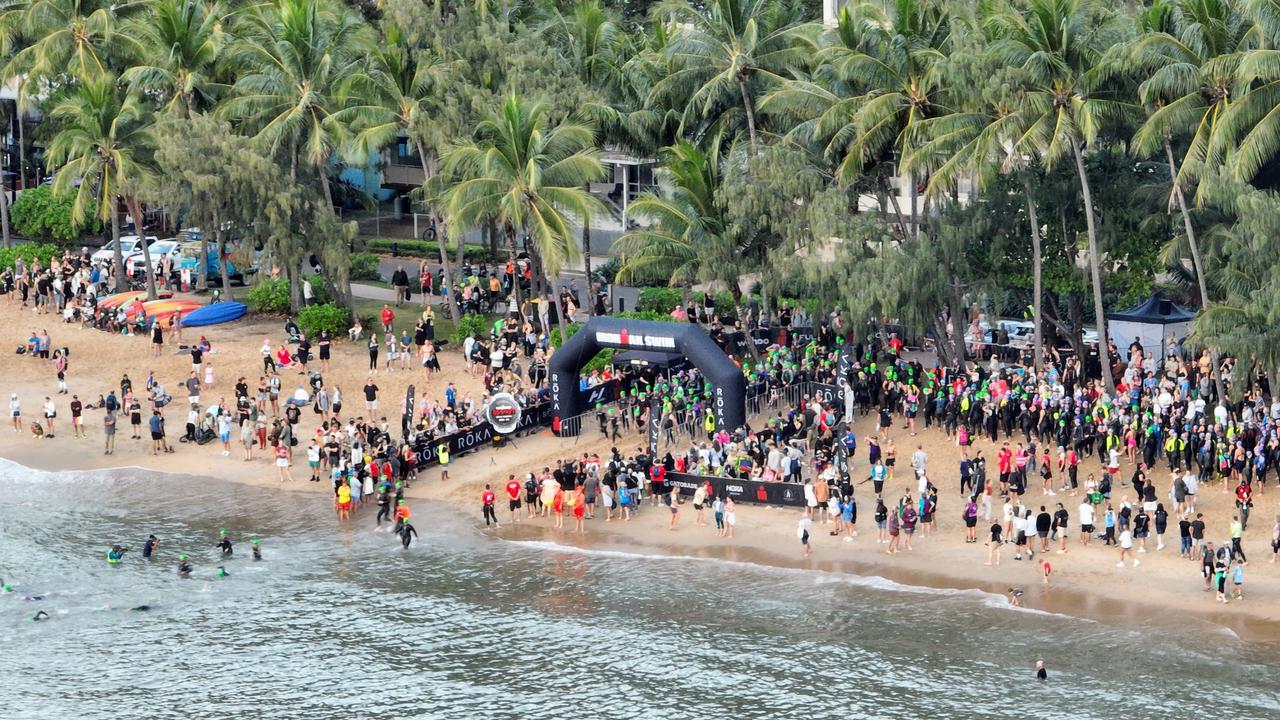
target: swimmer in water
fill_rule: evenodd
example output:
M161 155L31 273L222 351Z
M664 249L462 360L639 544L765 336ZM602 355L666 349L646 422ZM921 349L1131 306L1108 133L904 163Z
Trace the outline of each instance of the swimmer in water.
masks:
M252 559L256 561L263 560L258 538L254 538L250 540L252 552Z
M110 564L118 564L122 560L124 553L128 551L129 548L114 544L107 554L107 562Z
M1022 603L1021 599L1024 592L1021 588L1011 588L1008 589L1008 594L1010 605L1016 607L1021 607Z
M233 551L232 544L227 535L227 531L223 528L220 532L220 540L213 546L220 548L223 555L227 557L231 556Z
M154 534L150 534L142 550L142 556L147 559L151 558L152 554L158 547L158 539Z
M46 612L40 609L32 618L33 621L38 622L44 620L49 619L50 615Z
M180 554L178 568L178 573L180 577L186 578L190 576L192 569L186 554Z
M152 609L150 605L145 604L129 608L129 612L144 612L148 611Z
M223 566L218 566L216 576L221 578L230 577Z
M409 523L406 521L400 524L399 534L402 542L403 548L407 549L410 545L414 536L417 536L416 529Z
M1036 679L1042 681L1047 681L1047 669L1043 660L1036 660Z

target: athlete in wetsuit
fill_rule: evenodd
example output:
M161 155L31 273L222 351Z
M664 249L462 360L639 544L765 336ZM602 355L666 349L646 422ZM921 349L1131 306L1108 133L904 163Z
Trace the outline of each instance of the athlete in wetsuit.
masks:
M227 531L223 528L220 532L220 537L218 542L214 544L214 546L220 548L223 556L229 557L233 554L232 544L227 535Z
M38 622L49 618L50 617L48 613L42 610L36 613L32 618L33 621Z
M252 552L252 559L256 561L263 560L258 538L254 538L250 540Z
M399 534L402 542L403 548L407 549L412 541L412 537L417 535L416 530L411 524L406 521L401 521L400 524Z
M182 553L179 557L178 572L179 576L185 578L189 577L192 571L192 567L188 561L188 556Z
M222 578L229 577L229 572L228 574L223 566L218 566L216 574L217 577Z

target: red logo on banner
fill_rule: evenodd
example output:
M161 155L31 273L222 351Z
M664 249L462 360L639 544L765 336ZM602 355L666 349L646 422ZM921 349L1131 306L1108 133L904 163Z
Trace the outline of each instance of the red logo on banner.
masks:
M623 328L620 332L620 344L625 345L629 345L628 334L627 329Z

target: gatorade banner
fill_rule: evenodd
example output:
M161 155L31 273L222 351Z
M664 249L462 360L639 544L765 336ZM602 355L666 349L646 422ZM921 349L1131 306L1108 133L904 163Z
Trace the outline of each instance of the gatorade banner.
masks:
M775 482L763 482L754 480L705 476L673 472L667 474L667 483L678 490L681 495L692 496L697 488L710 481L715 495L732 499L737 503L741 502L759 504L802 507L806 505L802 485L797 483Z

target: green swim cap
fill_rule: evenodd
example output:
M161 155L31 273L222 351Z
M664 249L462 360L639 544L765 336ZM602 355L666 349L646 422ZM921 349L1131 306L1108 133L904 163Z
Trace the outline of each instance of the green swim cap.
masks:
M255 546L259 544L259 540L256 538L254 538L250 540L251 545L255 545Z
M405 500L401 499L402 500L398 500L397 504L402 505L405 503Z
M222 536L226 536L227 534L227 530L225 529L220 529L219 533L221 537Z
M179 558L180 560L184 560L188 559L188 555L186 554L180 554Z

